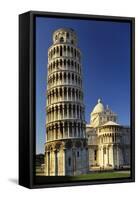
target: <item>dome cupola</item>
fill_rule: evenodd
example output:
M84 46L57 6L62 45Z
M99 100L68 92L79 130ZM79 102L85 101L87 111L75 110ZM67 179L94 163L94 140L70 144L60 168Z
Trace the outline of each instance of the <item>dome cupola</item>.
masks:
M104 105L102 104L102 100L100 99L98 99L98 102L94 108L91 114L93 115L94 114L100 113L104 111Z

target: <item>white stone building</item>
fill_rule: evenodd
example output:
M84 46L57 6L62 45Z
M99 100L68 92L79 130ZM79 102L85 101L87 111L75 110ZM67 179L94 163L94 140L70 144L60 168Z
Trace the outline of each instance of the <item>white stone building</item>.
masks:
M62 28L57 30L53 34L53 44L49 47L48 52L48 63L47 86L47 101L46 110L47 114L46 125L46 133L45 156L45 175L55 176L56 175L76 175L88 172L88 148L86 134L86 128L84 111L82 83L81 56L81 52L77 45L77 36L74 30L66 28Z
M92 169L98 169L96 170L103 169L118 169L126 167L130 168L130 128L128 127L123 126L119 124L118 123L117 115L113 112L112 111L108 106L105 108L101 100L102 99L99 99L97 104L94 108L90 116L90 124L86 124L86 135L88 139L89 161L89 168Z

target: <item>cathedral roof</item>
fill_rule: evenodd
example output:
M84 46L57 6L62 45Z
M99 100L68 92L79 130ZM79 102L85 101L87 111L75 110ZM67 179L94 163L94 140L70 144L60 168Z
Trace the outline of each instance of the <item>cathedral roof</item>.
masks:
M111 126L109 125L116 126L120 126L120 125L112 121L109 121L107 122L103 125L101 126L109 126L107 125Z
M102 103L101 99L98 99L98 102L94 108L91 114L93 114L100 113L104 111L104 105Z

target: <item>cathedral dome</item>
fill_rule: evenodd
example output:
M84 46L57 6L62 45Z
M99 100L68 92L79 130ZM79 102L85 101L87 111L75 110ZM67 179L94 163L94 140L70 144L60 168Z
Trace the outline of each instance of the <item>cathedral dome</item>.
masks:
M104 111L104 105L102 103L101 99L98 99L98 103L97 104L94 108L91 114L93 114L100 113Z

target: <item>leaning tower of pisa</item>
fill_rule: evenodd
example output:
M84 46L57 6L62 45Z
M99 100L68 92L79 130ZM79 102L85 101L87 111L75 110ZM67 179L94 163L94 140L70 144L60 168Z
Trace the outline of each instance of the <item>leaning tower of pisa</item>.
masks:
M53 44L49 47L48 52L48 62L47 85L47 94L46 117L46 133L45 156L45 175L55 176L68 175L76 175L88 172L88 149L85 128L85 122L83 98L82 82L81 59L81 54L80 50L77 46L77 36L74 30L69 28L62 28L57 30L53 34Z

